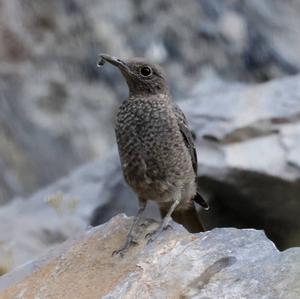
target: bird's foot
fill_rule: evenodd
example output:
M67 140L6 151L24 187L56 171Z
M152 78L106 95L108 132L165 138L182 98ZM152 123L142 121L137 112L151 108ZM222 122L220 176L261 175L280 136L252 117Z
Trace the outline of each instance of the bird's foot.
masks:
M123 257L128 250L131 246L135 246L139 244L138 243L132 236L128 236L126 241L123 246L119 249L112 252L112 254L113 256L118 255L121 257Z
M166 225L164 226L165 225L160 225L159 228L151 232L146 234L145 237L145 238L149 240L147 240L147 244L151 243L157 239L162 232L171 228L173 227L169 224Z
M143 222L139 224L139 227L143 228L143 229L147 227L148 223L144 222Z

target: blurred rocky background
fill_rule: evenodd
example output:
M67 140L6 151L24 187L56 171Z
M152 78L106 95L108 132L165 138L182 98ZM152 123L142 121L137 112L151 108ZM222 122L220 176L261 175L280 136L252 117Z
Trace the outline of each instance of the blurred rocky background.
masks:
M123 182L115 149L113 122L116 109L127 93L126 85L116 70L108 66L98 69L96 65L99 52L106 52L120 57L145 56L161 64L166 70L174 98L185 111L196 134L200 173L199 182L212 207L209 212L200 212L208 229L219 226L251 227L264 230L280 249L300 245L300 78L297 74L300 68L300 2L296 0L196 0L187 1L87 0L0 0L0 211L1 217L0 238L0 256L3 261L0 271L4 272L76 234L90 223L94 225L105 222L117 213L124 212L132 216L137 209L133 195ZM68 176L38 192L31 193L65 176ZM155 209L150 207L148 215L158 217ZM86 162L90 162L77 170L73 170Z

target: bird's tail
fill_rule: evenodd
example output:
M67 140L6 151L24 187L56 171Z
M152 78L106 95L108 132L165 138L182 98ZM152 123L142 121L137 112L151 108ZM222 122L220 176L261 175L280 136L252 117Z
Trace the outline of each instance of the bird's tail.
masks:
M206 210L210 209L209 208L209 204L206 201L200 194L201 193L197 192L193 199L193 201L197 203L201 206Z
M183 225L190 233L194 233L201 232L205 231L204 227L201 222L195 207L193 203L188 209L181 209L175 210L172 214L172 219L176 222ZM162 218L166 215L166 211L165 210L161 208L160 210Z

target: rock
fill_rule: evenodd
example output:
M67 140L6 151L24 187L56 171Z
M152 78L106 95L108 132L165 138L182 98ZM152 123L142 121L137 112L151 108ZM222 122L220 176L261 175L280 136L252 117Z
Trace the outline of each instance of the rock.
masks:
M249 82L260 82L296 73L300 68L298 29L300 25L300 4L296 1L263 0L247 1L192 0L187 3L181 1L155 0L151 1L121 0L112 1L68 0L36 1L0 0L0 195L0 205L16 196L25 196L65 175L81 164L97 158L104 158L110 151L113 140L113 122L115 107L126 94L126 87L117 71L107 68L100 73L96 67L99 51L121 56L144 56L162 63L169 76L173 93L180 99L200 79L207 78L211 72L227 80Z
M268 298L297 299L300 294L300 248L292 248L283 252L279 252L271 241L267 239L263 232L250 229L241 230L232 228L215 229L208 232L196 234L190 234L179 225L172 223L173 228L165 232L153 243L146 246L145 233L153 229L157 224L152 222L146 222L145 231L139 235L139 245L130 249L124 257L112 256L112 251L121 246L132 220L120 214L104 225L91 229L74 240L67 242L36 261L27 264L4 276L0 280L0 299L25 298L46 298L50 299L65 298L91 299L96 298L247 298Z
M201 213L207 223L208 228L223 226L253 227L265 230L272 240L282 248L300 245L300 220L299 216L300 204L298 196L300 191L300 166L299 159L300 145L300 134L299 75L258 85L237 85L225 90L209 90L198 92L201 88L201 83L192 95L190 100L183 102L181 106L185 112L197 137L199 169L199 185L211 195L211 210L207 213Z
M115 103L115 94L105 81L105 75L99 80L99 73L96 66L97 54L100 48L87 17L81 7L85 5L90 8L90 4L71 0L52 2L51 6L45 1L38 3L31 1L21 2L13 0L9 2L0 0L1 13L0 30L0 112L0 205L15 196L25 196L66 174L79 165L98 157L105 157L113 140L112 120Z
M105 161L95 161L79 168L68 176L49 186L37 192L28 198L17 198L0 208L0 214L1 223L0 230L0 275L10 271L17 266L40 255L54 246L66 240L75 236L86 229L90 224L93 212L99 206L103 207L101 218L97 217L98 221L104 222L120 212L126 212L129 216L137 213L137 201L133 193L123 185L119 164L115 154L113 158ZM150 205L144 215L159 219L158 209ZM121 188L116 187L121 181ZM119 200L114 200L115 195Z

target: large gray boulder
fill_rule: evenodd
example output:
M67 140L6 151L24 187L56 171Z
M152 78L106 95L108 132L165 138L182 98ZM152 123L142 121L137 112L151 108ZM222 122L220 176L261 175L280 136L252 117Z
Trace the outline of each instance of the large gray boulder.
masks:
M27 298L46 298L50 299L65 298L91 299L106 298L217 298L236 298L297 299L300 295L300 248L292 248L280 253L271 241L267 239L263 232L251 229L241 230L233 228L214 229L208 232L196 234L190 234L179 225L172 223L173 228L166 231L153 243L147 245L144 235L158 226L155 222L144 222L144 230L140 232L138 241L139 245L130 249L124 257L112 256L112 252L121 245L132 221L125 216L119 215L107 223L86 232L76 239L68 242L39 259L24 266L0 278L0 299Z
M191 99L182 103L182 108L186 113L197 136L197 144L199 160L199 185L208 192L211 197L211 212L201 214L207 222L208 228L219 226L233 226L262 228L280 247L285 248L294 245L300 245L300 158L300 95L299 76L287 78L253 86L234 86L229 90L214 90L203 92L200 84Z

